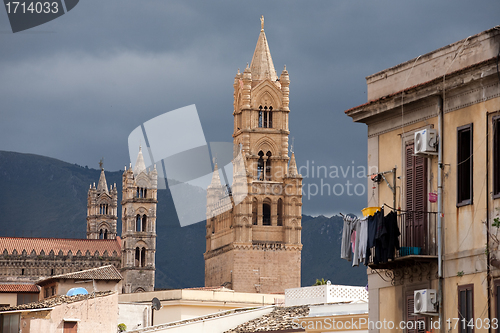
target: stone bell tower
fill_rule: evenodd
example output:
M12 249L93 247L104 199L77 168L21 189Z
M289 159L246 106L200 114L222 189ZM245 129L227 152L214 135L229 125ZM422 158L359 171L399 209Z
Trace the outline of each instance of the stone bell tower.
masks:
M144 159L140 148L134 169L130 168L126 169L122 177L123 186L122 203L122 260L123 292L128 293L150 291L154 291L155 279L156 224L157 196L157 175L156 166L151 170L146 170Z
M220 182L219 170L216 165L211 185L207 188L207 212L205 266L205 286L226 286L238 292L274 293L281 292L288 288L300 287L301 265L301 233L302 177L298 174L294 154L288 155L289 122L289 75L285 67L279 78L276 74L264 29L264 20L262 16L260 33L251 64L242 73L238 72L234 81L234 128L233 137L235 158L242 158L246 170L233 170L233 191L224 190ZM234 198L243 186L247 187L248 193L241 203L235 203Z
M88 192L87 211L87 239L115 239L117 235L117 194L116 183L108 189L102 161L99 163L101 170L100 178L96 189L95 183L91 185Z

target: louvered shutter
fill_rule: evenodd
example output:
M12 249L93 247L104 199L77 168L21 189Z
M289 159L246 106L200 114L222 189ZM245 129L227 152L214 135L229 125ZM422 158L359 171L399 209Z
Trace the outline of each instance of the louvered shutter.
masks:
M426 216L427 176L426 158L419 156L414 156L414 143L406 145L405 163L406 187L406 210L407 210L405 222L406 234L406 246L417 247L421 247L424 252L426 248L426 229L427 223Z

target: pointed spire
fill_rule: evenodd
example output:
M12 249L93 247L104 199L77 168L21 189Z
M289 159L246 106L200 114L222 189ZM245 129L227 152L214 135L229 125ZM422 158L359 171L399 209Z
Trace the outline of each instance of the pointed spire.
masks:
M221 185L220 176L219 174L217 162L214 161L215 165L214 170L212 177L211 183L209 186L209 188L219 188L223 185Z
M139 174L146 169L146 168L143 155L142 152L142 148L140 145L139 150L139 152L137 158L134 169L134 175L138 175Z
M297 176L297 169L295 157L294 153L293 151L291 157L290 162L288 174L291 176Z
M264 19L262 15L261 20L261 30L256 47L254 53L250 67L252 74L252 80L262 80L266 78L270 78L273 82L277 80L277 77L270 51L265 33L263 27L264 23Z
M108 191L108 189L107 184L105 176L104 169L101 169L101 172L99 182L97 187L97 191L100 192L110 193Z

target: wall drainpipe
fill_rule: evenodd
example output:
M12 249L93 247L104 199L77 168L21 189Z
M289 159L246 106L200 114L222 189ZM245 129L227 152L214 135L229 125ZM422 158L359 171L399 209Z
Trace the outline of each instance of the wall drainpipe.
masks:
M444 324L443 320L444 316L443 289L443 251L442 220L442 208L443 204L442 191L442 187L443 157L443 122L444 104L443 97L439 95L438 134L438 196L437 201L438 205L437 220L437 230L438 252L438 294L439 316L439 323L440 331L444 333Z

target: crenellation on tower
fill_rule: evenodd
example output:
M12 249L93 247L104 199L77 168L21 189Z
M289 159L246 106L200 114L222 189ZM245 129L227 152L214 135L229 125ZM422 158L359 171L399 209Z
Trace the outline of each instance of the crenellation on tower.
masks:
M217 199L217 188L211 185L207 191L207 225L205 261L205 286L227 286L239 292L273 293L300 286L301 248L302 177L297 173L294 153L290 158L288 154L289 118L289 76L286 66L278 80L265 33L262 27L251 64L241 74L239 69L234 81L234 130L233 134L234 150L232 201L221 195ZM237 159L242 159L246 170L241 172ZM229 202L233 202L233 206L227 206Z

